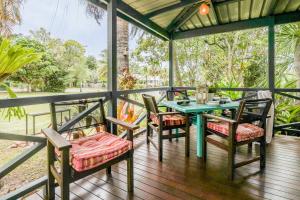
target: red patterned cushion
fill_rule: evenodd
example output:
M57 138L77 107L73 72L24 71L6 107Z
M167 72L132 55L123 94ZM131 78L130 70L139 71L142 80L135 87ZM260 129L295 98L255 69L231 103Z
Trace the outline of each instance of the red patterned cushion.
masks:
M244 141L252 139L263 136L265 130L255 125L247 123L242 123L244 124L239 124L236 133L236 141L241 142L239 141ZM215 122L208 122L207 124L207 128L208 128L215 131L225 135L228 136L229 134L229 127L228 123L224 122L217 123Z
M165 126L169 126L184 125L186 122L186 120L184 116L178 114L176 115L164 115L163 118L163 125ZM151 113L150 117L153 122L158 125L159 125L159 119L156 115L152 114Z
M132 142L118 137L109 133L105 132L100 132L100 133L90 136L82 138L77 140L71 141L72 147L70 150L70 161L73 168L77 171L84 171L98 166L123 154L132 148Z

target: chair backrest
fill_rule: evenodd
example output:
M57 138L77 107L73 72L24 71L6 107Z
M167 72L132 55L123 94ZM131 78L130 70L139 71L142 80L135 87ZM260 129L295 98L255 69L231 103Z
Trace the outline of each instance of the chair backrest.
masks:
M239 108L236 117L236 121L239 123L255 123L257 126L262 127L265 125L265 122L270 108L272 103L272 99L257 99L253 100L241 100Z
M242 94L242 99L247 100L252 100L257 99L257 91L244 91Z
M78 106L78 110L79 112L76 117L72 117L74 118L68 120L65 124L70 123L74 124L69 130L76 128L75 124L76 124L80 122L83 119L89 116L93 118L96 123L86 126L84 126L84 128L88 128L88 126L103 125L107 126L107 121L105 115L104 104L102 99L99 99L95 100L85 100L69 101L65 102L51 103L50 105L51 109L51 119L52 125L55 130L58 130L56 114L56 107L59 106ZM95 117L90 114L94 111L98 109L96 108L99 108L99 116ZM96 103L96 104L90 107L85 106L89 103ZM86 114L82 113L86 112ZM64 124L61 125L64 126Z
M189 100L188 93L187 95L187 90L179 89L181 90L177 89L179 90L173 89L175 90L169 90L165 93L167 94L166 96L168 101L176 100L176 98L180 99L181 100Z
M143 100L148 114L152 113L156 114L159 113L158 107L156 102L155 97L147 94L142 94Z

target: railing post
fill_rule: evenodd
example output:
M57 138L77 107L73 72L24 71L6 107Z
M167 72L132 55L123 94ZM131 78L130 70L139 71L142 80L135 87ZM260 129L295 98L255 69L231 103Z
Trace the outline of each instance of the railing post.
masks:
M117 117L117 94L116 96L117 88L117 0L109 0L107 5L108 35L108 43L107 47L108 49L108 78L107 76L108 84L108 90L111 91L111 100L109 106L109 115L113 117ZM112 131L115 135L116 134L117 128L114 124L112 127Z

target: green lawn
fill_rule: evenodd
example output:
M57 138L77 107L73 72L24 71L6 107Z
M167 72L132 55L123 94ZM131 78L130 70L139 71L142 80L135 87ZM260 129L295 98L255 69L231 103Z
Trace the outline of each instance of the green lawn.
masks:
M46 156L45 149L42 150L20 166L11 172L11 173L0 180L0 196L19 187L24 184L42 176L46 174ZM3 120L3 116L1 116L0 125L0 132L20 134L26 135L26 121L24 116L22 119L17 119L15 118L10 121L6 120ZM3 140L0 140L0 166L6 163L15 157L27 148L27 147L10 148L11 145L15 143L15 142ZM49 104L41 104L39 105L28 106L24 107L27 113L44 112L49 111ZM41 128L47 127L50 123L50 115L42 116L36 118L36 132L40 132ZM41 96L54 95L54 93L17 93L18 97L31 96ZM32 119L30 116L29 121L29 134L32 134ZM7 98L6 94L0 92L0 98Z

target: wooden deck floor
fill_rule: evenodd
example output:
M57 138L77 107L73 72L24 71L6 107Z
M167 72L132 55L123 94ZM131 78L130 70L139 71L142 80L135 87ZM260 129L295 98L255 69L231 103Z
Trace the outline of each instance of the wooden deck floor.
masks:
M157 152L153 146L148 147L145 143L145 135L140 135L135 141L136 148L134 158L135 189L133 195L128 195L126 191L126 163L124 162L117 165L112 168L112 176L108 177L105 173L105 170L77 182L71 185L71 195L72 199L85 199L89 200L104 199L110 200L121 199L169 199L173 200L180 199L190 200L199 199L294 199L300 199L300 138L280 136L281 137L275 137L272 143L267 149L267 166L265 172L259 172L259 167L258 162L242 167L237 170L235 182L231 183L227 181L226 167L227 161L227 157L225 153L211 145L208 146L208 160L206 166L196 156L195 135L194 130L191 139L191 157L186 159L184 156L184 139L181 139L177 142L164 141L164 148L163 163L158 162L157 156ZM239 159L242 155L248 156L246 147L242 147L237 151ZM29 199L41 199L40 192L26 198ZM252 156L259 149L253 148ZM57 191L57 199L59 199L59 191Z

